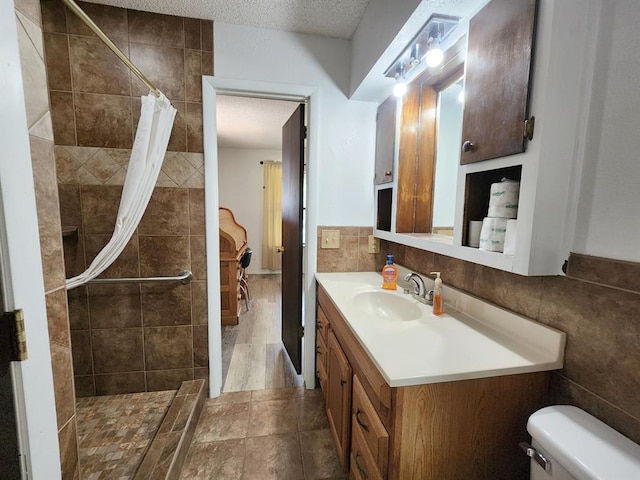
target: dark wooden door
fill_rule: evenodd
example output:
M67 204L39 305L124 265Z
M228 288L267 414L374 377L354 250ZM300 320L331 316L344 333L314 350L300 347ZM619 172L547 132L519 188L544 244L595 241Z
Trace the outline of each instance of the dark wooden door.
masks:
M303 211L302 190L304 170L304 161L305 115L304 107L301 103L283 127L282 158L282 247L282 341L297 373L301 374L302 346L302 303Z
M18 442L14 405L13 388L10 367L10 363L12 359L12 347L11 336L13 332L9 320L0 317L0 478L9 480L20 479L20 472ZM0 294L0 307L5 307ZM0 283L0 293L2 288Z
M527 116L530 73L536 13L536 0L492 0L470 20L465 77L465 100L463 121L461 165L518 153L525 151L524 122Z

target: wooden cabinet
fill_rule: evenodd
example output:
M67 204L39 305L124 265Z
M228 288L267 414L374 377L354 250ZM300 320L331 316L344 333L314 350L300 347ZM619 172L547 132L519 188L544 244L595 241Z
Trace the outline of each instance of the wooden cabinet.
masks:
M233 213L229 209L219 208L220 261L220 269L221 321L222 325L238 325L241 305L240 275L241 271L240 261L247 247L247 234L245 229L235 221Z
M333 331L329 330L328 334L327 373L327 384L326 399L327 415L332 433L337 446L340 461L346 472L348 468L348 456L350 441L350 420L351 398L352 370L347 358L339 344Z
M517 446L522 438L527 438L526 425L529 416L544 405L548 388L549 372L541 372L392 388L388 385L323 288L318 286L318 312L329 324L328 385L323 387L331 426L342 456L347 448L350 457L349 467L353 478L389 480L528 480L528 459ZM350 432L345 433L344 408L350 403Z
M395 97L390 97L379 106L377 112L376 135L375 166L375 181L376 185L388 183L393 181L393 170L395 154L396 118L397 102Z

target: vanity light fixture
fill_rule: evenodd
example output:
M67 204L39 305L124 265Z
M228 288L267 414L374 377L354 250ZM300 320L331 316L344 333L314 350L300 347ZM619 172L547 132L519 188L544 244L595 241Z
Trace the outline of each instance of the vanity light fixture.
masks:
M400 64L395 73L395 78L396 82L393 88L393 93L395 97L400 98L406 94L407 90L407 85L404 78L404 68Z
M398 79L398 72L402 72L401 78L405 81L410 77L414 77L420 69L417 67L424 62L427 67L433 68L438 66L442 63L444 56L443 50L446 46L446 40L458 24L459 18L457 17L433 14L427 21L414 38L388 68L385 72L385 76ZM398 84L397 82L394 88L394 93Z

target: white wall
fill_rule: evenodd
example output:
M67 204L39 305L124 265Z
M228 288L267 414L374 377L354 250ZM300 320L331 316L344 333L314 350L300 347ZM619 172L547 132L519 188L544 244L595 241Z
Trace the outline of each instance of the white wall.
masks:
M640 203L640 149L637 144L640 133L640 92L638 88L640 76L640 3L636 0L613 0L605 2L600 15L600 29L597 39L596 60L585 152L574 247L575 252L636 262L640 262L640 217L637 210ZM600 1L591 0L592 5Z
M371 225L373 221L373 163L375 143L375 114L377 106L369 102L349 101L344 92L348 90L350 66L350 45L349 41L271 30L216 23L215 34L216 76L227 78L314 86L318 88L320 100L320 115L319 124L314 126L318 131L318 188L321 198L317 206L317 224L342 226L355 225Z
M263 205L263 167L259 162L268 160L281 161L282 155L281 150L232 149L225 148L218 148L219 206L228 208L233 212L237 222L247 230L248 246L253 250L251 263L248 270L250 274L261 273L273 273L273 270L262 270L262 239Z

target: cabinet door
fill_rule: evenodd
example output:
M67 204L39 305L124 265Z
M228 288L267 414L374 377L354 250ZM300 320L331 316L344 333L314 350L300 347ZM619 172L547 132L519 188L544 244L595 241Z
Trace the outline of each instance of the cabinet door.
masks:
M461 165L518 153L525 151L524 122L526 117L536 9L536 0L493 0L470 20L465 77L465 100L463 121Z
M328 334L327 382L328 386L327 414L331 430L338 449L340 460L344 470L348 472L348 461L350 430L351 391L352 381L352 369L332 330Z
M393 96L387 99L378 107L376 129L375 173L375 181L376 185L393 182L393 168L395 149L396 117L397 100Z

